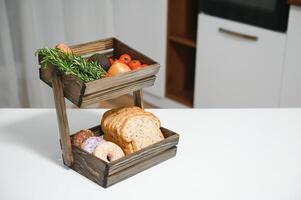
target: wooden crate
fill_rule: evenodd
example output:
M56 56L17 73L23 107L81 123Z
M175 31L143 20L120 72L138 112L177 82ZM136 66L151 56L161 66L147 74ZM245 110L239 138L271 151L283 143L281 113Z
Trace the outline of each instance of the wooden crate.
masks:
M156 77L155 76L159 69L159 64L125 44L115 38L111 38L93 42L71 46L72 51L78 55L87 55L101 51L108 56L116 58L125 53L130 54L133 58L149 65L148 67L114 76L85 83L76 77L71 75L67 75L56 69L53 65L46 68L40 68L40 79L52 88L55 102L62 154L64 164L72 169L105 188L125 179L168 159L175 156L179 139L179 135L165 128L160 127L165 139L115 161L108 163L71 144L71 139L64 97L68 99L79 107L104 100L111 99L127 93L133 92L134 104L139 107L143 108L143 99L142 88L153 85ZM99 135L103 134L100 125L90 129Z
M165 139L159 142L149 146L139 151L133 153L115 161L108 163L77 147L72 145L73 158L74 158L73 164L71 168L86 177L105 188L123 180L164 161L175 156L177 148L176 146L178 143L179 135L165 128L161 127L161 130L165 138ZM100 126L97 126L90 129L99 135L103 135L103 133Z
M77 55L83 56L99 52L103 52L108 56L116 58L125 53L130 54L133 59L139 60L143 63L150 65L139 70L135 70L111 77L108 77L86 83L85 83L74 75L67 75L62 72L58 71L62 79L64 94L66 98L79 107L84 106L101 101L118 97L119 96L145 88L153 85L160 67L160 65L153 60L133 49L115 38L107 38L109 39L100 40L83 44L71 46L72 51ZM40 79L51 87L52 87L52 73L54 68L50 66L50 67L39 69ZM38 58L41 62L41 57Z

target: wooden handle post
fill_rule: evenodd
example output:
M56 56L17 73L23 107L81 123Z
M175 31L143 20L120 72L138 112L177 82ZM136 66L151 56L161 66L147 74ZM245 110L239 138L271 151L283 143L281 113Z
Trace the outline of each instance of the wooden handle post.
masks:
M136 106L142 107L140 108L144 109L143 96L142 89L138 90L133 92L134 104Z
M53 91L56 110L60 136L60 140L62 152L63 160L64 164L68 166L71 166L73 162L73 157L71 143L70 137L70 133L67 116L66 111L66 106L64 98L63 88L62 77L57 71L53 69L52 72L52 85Z

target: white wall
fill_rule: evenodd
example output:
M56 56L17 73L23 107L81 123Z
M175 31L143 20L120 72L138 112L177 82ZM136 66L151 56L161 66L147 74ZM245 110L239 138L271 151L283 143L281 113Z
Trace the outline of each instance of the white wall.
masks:
M19 106L24 107L49 107L53 106L53 98L51 89L39 80L37 57L34 56L35 49L47 46L51 47L61 42L69 44L73 44L96 40L102 38L108 37L113 35L113 2L110 0L91 0L87 1L77 0L43 0L44 1L36 0L7 0L1 1L0 12L8 17L1 17L0 30L0 51L4 49L6 54L10 48L13 53L3 58L5 63L10 63L0 68L5 68L5 71L17 71L8 80L5 84L0 84L0 100L3 99L8 102L15 102L16 96L20 96L20 101ZM1 103L0 107L18 106L16 103ZM8 92L7 85L15 85L13 92ZM17 84L10 83L17 77ZM1 74L6 77L7 72ZM15 95L8 94L15 92ZM4 99L2 94L6 94Z
M146 89L145 90L159 97L165 97L165 73L166 69L165 65L166 45L167 13L167 0L113 0L113 9L114 31L116 37L138 50L152 58L156 61L160 63L161 67L156 81L154 86Z

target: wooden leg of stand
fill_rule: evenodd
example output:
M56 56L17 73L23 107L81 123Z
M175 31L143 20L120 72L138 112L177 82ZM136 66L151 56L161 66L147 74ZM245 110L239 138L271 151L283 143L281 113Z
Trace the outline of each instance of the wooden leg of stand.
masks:
M138 90L134 92L133 91L134 102L135 106L142 107L140 108L144 109L143 99L143 95L142 90Z
M70 166L72 165L73 161L72 147L71 146L70 133L67 116L66 111L66 106L64 98L63 89L62 79L60 75L54 70L53 69L52 76L52 84L54 97L58 123L60 136L60 140L62 151L63 161L65 165Z

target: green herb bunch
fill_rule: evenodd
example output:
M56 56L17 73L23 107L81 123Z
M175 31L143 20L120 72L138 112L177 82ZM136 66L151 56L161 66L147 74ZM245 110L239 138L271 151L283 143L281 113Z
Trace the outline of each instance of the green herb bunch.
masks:
M50 64L69 75L69 74L74 75L81 79L82 81L87 82L99 79L106 76L107 74L105 70L96 62L92 61L90 62L86 61L83 57L75 55L76 54L70 53L65 53L60 50L61 49L55 48L49 48L45 47L47 48L38 49L35 54L37 55L41 55L42 59L41 63L42 67L46 67L50 65Z

